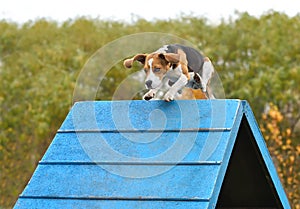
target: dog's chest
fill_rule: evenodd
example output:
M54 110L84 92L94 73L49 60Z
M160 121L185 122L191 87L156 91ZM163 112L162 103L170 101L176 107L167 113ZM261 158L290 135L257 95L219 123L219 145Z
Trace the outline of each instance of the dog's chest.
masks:
M167 72L165 77L174 82L179 79L179 78L182 74L182 72L181 65L178 65L175 69L171 69Z

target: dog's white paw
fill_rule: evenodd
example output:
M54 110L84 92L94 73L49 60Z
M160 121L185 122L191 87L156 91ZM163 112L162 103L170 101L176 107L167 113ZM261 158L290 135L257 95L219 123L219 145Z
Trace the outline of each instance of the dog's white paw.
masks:
M143 96L143 100L148 100L146 101L153 99L155 95L155 93L151 91L150 91Z
M172 92L168 91L164 96L164 100L167 102L173 101L175 96Z

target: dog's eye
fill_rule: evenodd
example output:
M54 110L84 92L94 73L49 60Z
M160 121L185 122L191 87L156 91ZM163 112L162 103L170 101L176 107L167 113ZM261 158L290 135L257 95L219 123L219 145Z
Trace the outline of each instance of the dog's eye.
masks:
M156 73L160 72L160 68L155 68L154 67L153 72Z
M147 73L147 69L143 68L145 69L143 69L145 73Z

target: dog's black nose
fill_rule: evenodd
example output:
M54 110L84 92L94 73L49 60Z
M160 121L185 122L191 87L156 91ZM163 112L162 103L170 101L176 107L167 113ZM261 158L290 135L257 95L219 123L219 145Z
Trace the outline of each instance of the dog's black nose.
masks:
M146 87L149 89L151 89L152 82L153 81L149 80L145 82Z

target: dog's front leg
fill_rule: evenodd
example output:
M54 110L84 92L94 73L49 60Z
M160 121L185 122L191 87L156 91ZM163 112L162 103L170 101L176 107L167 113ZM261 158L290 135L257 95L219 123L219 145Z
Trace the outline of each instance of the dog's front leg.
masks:
M153 99L155 96L158 90L159 89L151 89L143 96L143 100L148 100L146 101Z
M188 82L188 78L183 74L181 74L181 75L176 82L175 82L164 96L164 100L168 102L174 100L174 98L176 94L179 90L183 89Z

